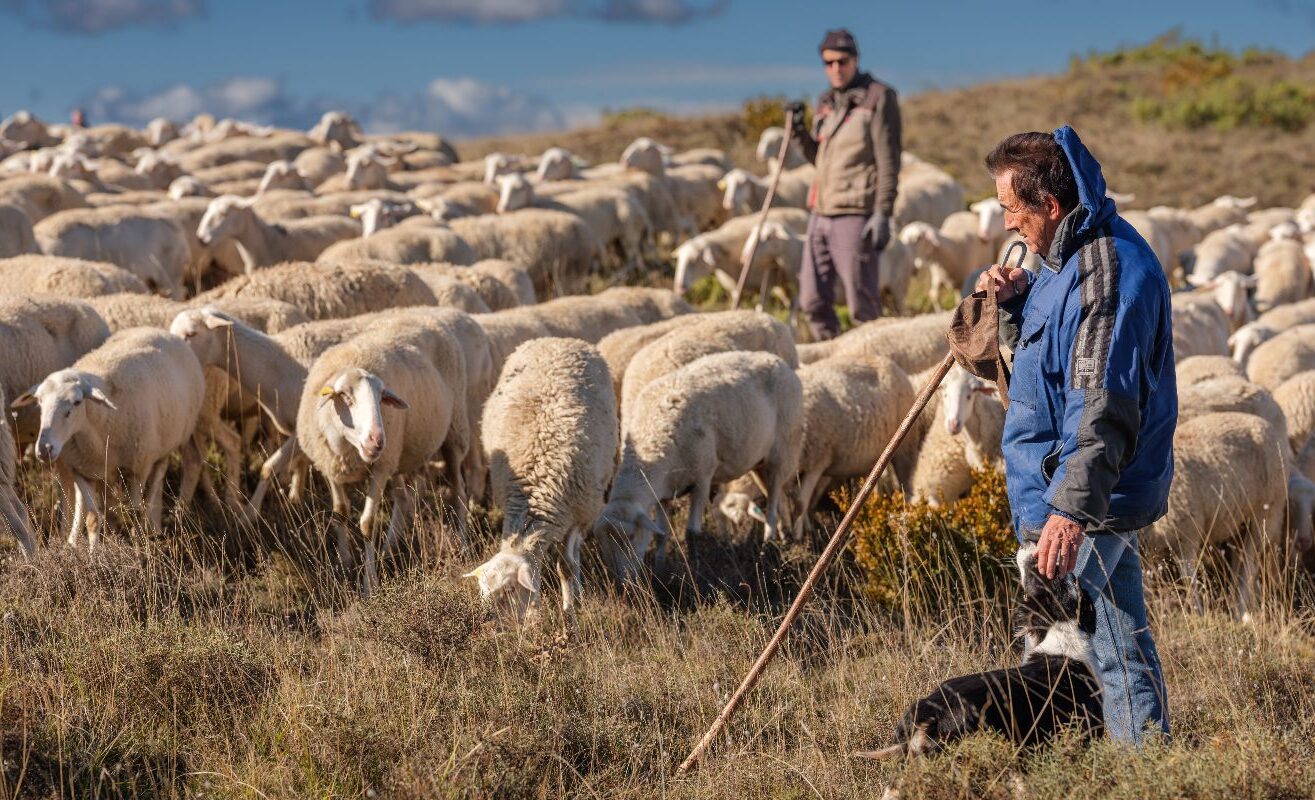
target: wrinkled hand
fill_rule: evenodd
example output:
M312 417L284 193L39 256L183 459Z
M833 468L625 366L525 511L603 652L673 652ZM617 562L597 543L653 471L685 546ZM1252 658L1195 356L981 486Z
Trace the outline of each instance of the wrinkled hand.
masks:
M1064 517L1052 514L1043 529L1036 552L1038 571L1048 579L1060 578L1075 570L1079 550L1085 535L1082 525Z
M889 242L891 231L890 221L884 214L877 212L871 216L862 229L862 237L869 247L878 251L884 250Z
M1020 267L1005 267L995 263L979 276L976 287L976 291L984 291L994 281L998 303L1007 301L1025 293L1029 286L1028 271Z

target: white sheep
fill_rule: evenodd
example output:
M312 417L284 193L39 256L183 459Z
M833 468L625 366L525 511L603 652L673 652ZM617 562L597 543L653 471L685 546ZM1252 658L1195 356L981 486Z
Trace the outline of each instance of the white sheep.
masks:
M599 243L589 226L576 215L544 209L523 209L510 214L467 217L451 220L451 229L475 252L471 261L482 259L503 259L523 265L530 271L536 291L541 296L574 293L580 289L585 278L599 261L601 250ZM427 260L455 260L432 258Z
M310 138L322 144L335 143L345 150L358 146L364 138L358 124L351 116L341 111L326 111L318 122L309 132Z
M759 141L755 150L755 156L760 161L774 163L779 157L781 145L785 137L785 131L783 127L773 126L764 129L760 135ZM790 169L808 163L801 150L797 141L792 141L787 152L784 167Z
M964 281L976 270L993 262L996 250L992 242L980 239L978 235L979 221L977 215L970 212L956 212L946 218L939 230L924 222L912 222L900 230L898 239L912 251L916 259L915 264L930 269L932 296L938 296L943 289L949 289L957 295Z
M1176 384L1180 390L1196 383L1222 377L1230 377L1245 378L1245 372L1239 364L1228 356L1218 355L1202 355L1178 359L1175 365Z
M409 201L399 203L378 198L373 198L365 203L350 206L350 216L361 221L363 238L368 237L380 230L393 226L402 220L421 213L420 207L414 203Z
M729 215L722 205L722 194L719 183L725 170L720 167L702 163L692 163L667 168L662 178L670 193L679 215L680 226L692 233L710 229L726 221Z
M1246 222L1246 211L1255 205L1257 199L1253 197L1244 198L1228 195L1223 195L1208 203L1187 211L1188 217L1198 230L1202 236L1225 227Z
M948 351L946 336L953 312L947 311L904 318L883 318L862 324L833 339L824 342L799 346L798 350L801 363L810 363L826 358L856 359L867 356L886 356L912 376L937 364Z
M186 197L214 197L215 193L210 188L191 176L182 176L170 183L167 192L169 199L176 201Z
M634 356L645 346L677 328L691 324L693 320L676 316L667 319L633 327L624 328L611 332L600 340L597 346L606 363L613 382L615 395L619 404L621 396L624 374Z
M34 225L51 215L61 211L86 208L87 204L82 194L65 181L43 175L21 174L0 178L0 203L16 206L24 212Z
M997 198L987 198L969 205L969 211L977 215L978 220L977 233L979 240L989 245L992 252L998 252L1010 235L1005 226L1005 216L1003 207Z
M17 491L18 483L17 465L18 455L13 433L8 424L0 424L0 516L15 538L24 557L29 558L35 554L36 543L29 514ZM0 388L0 409L8 409L3 390Z
M627 169L639 170L653 175L660 176L664 174L666 161L671 154L670 148L660 144L648 137L640 137L630 143L625 149L618 162Z
M683 242L674 252L676 263L673 290L682 293L688 291L696 281L707 275L713 275L725 286L734 287L740 271L740 260L747 242L757 228L759 215L754 214L732 218L715 230L699 234ZM767 221L782 224L792 233L802 235L807 231L808 213L802 209L774 208L768 212Z
M793 370L780 357L767 353L733 352L706 356L653 382L637 399L635 413L623 426L621 463L594 533L599 539L614 534L626 553L616 574L623 581L633 581L654 536L659 537L653 559L656 573L662 574L671 529L661 509L655 522L649 515L652 508L687 492L691 499L686 531L687 548L695 551L702 524L702 515L713 487L756 470L768 488L763 537L769 541L779 539L778 520L785 483L795 475L803 431L802 387Z
M577 215L587 224L606 254L615 252L618 266L634 268L641 264L645 244L651 237L651 224L641 204L630 192L619 188L593 187L548 198L536 198L533 186L522 174L511 174L498 177L500 192L497 213L503 214L529 207L552 209Z
M1301 241L1287 238L1280 238L1266 243L1259 248L1254 265L1255 281L1254 305L1257 311L1262 314L1276 307L1306 299L1312 295L1312 265L1308 260Z
M484 183L494 186L499 176L521 171L524 169L524 160L521 156L495 152L486 156L484 162Z
M561 587L563 611L572 615L582 591L580 551L585 533L592 529L603 508L607 489L615 471L619 440L617 412L607 367L596 348L575 339L545 338L523 344L509 358L483 413L483 442L490 469L493 504L504 512L499 552L468 574L478 580L483 598L506 601L519 620L539 602L541 575L550 559L554 562ZM620 567L609 536L598 540L603 551L611 555L614 569Z
M83 298L118 293L145 294L149 289L135 274L114 265L56 256L36 255L23 255L0 260L0 294L50 294L68 297Z
M43 253L51 255L112 263L135 274L154 292L177 299L183 297L183 279L191 258L191 251L185 231L173 220L128 207L63 211L46 218L34 226L34 236Z
M1266 312L1257 319L1240 327L1230 336L1228 343L1234 359L1244 366L1256 348L1279 333L1292 327L1315 322L1315 297L1287 305L1279 306Z
M1246 364L1247 375L1250 380L1270 390L1277 388L1281 383L1297 373L1315 368L1315 324L1302 324L1287 330L1258 346Z
M576 169L586 165L568 150L560 147L551 147L542 153L535 175L539 181L546 181L567 180L575 177Z
M1245 618L1249 614L1261 560L1281 551L1288 479L1288 444L1284 436L1265 420L1248 413L1227 412L1205 414L1178 425L1174 439L1174 480L1170 490L1167 515L1142 531L1141 540L1148 553L1171 553L1177 558L1196 605L1200 609L1198 564L1208 547L1231 543L1240 544L1241 568L1236 575L1237 591L1236 612Z
M1228 412L1247 413L1265 420L1288 442L1288 431L1285 412L1268 390L1242 377L1224 375L1219 377L1198 381L1182 388L1178 396L1178 411L1180 424L1196 417L1211 413ZM1289 448L1287 455L1292 457L1293 451Z
M269 164L258 185L255 195L260 196L271 191L281 189L303 191L307 191L313 188L312 184L301 174L292 162L285 160L278 160Z
M440 262L455 264L471 264L480 257L463 236L446 227L427 226L423 227L401 225L379 231L366 238L362 237L343 239L324 249L317 259L319 263L345 263L373 261L401 264Z
M954 501L967 494L972 485L970 471L991 468L1001 457L1001 442L1004 420L1004 409L996 396L996 387L972 375L956 364L941 384L937 412L919 451L911 480L911 495L935 505Z
M232 240L243 258L246 272L286 261L313 261L333 243L360 236L361 224L349 218L333 216L321 216L274 224L261 219L252 208L252 201L232 196L222 196L211 202L197 229L197 238L206 246L215 247Z
M1189 284L1200 287L1226 272L1233 271L1243 275L1251 275L1259 244L1248 233L1244 225L1236 224L1210 232L1193 249L1191 271L1187 278Z
M290 262L234 278L194 298L198 305L231 298L264 298L282 301L296 307L311 320L349 317L369 312L414 305L435 305L433 293L418 275L402 267L382 267L374 264Z
M34 235L32 222L24 211L15 205L3 204L0 208L0 258L8 258L14 256L41 252Z
M734 216L759 211L770 187L771 176L761 178L743 169L736 168L729 171L718 182L718 187L723 190L722 207ZM782 172L772 206L806 208L809 192L815 177L815 170L812 164L805 164Z
M1228 317L1211 296L1197 293L1180 293L1172 294L1171 301L1175 360L1179 360L1198 355L1224 355L1228 353L1228 338L1232 327Z
M344 564L352 563L345 520L351 509L346 487L364 482L366 499L358 525L365 542L361 590L367 596L373 593L378 582L375 536L383 490L391 481L393 505L383 549L387 555L399 535L410 527L415 495L407 481L424 470L446 439L456 398L453 390L444 383L432 360L405 336L390 330L364 334L328 350L312 365L300 402L296 429L298 445L330 485L333 502L333 526L336 532L339 555Z
M157 329L141 328L121 331L67 368L53 373L14 401L14 407L39 406L41 427L34 447L37 457L54 465L67 497L74 498L68 543L75 546L86 520L89 551L96 547L102 525L92 481L123 487L134 510L145 511L145 520L157 532L161 526L163 477L171 454L182 448L191 439L206 391L202 370L190 348L180 339Z
M940 226L949 215L965 208L965 194L963 186L943 171L915 157L911 162L902 165L899 178L899 190L894 208L892 224L895 230L902 230L904 226L915 221L924 222L934 227Z

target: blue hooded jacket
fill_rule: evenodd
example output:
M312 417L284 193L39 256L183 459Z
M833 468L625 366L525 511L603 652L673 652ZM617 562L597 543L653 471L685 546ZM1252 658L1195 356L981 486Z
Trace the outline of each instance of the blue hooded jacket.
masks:
M1025 295L1002 304L1002 333L1015 352L1003 438L1007 485L1015 530L1020 539L1036 538L1050 515L1057 514L1084 524L1089 533L1138 530L1165 515L1173 470L1173 436L1178 416L1169 287L1161 267L1146 241L1118 215L1114 201L1108 198L1100 165L1068 125L1053 132L1073 168L1080 204L1062 220L1044 265Z

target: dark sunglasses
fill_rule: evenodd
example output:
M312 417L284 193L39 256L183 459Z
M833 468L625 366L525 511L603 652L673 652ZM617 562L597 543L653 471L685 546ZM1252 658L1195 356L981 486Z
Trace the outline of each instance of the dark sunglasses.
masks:
M849 64L853 57L845 56L840 58L830 60L826 59L822 59L825 67L829 68L837 65L844 66Z

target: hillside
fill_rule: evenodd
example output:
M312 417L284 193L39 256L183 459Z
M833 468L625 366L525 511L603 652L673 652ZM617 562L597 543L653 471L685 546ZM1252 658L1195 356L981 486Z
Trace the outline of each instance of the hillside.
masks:
M903 98L906 148L945 168L965 184L972 199L993 192L981 163L985 153L1006 134L1024 130L1048 130L1066 122L1073 125L1102 160L1111 188L1137 194L1136 206L1199 204L1221 194L1258 195L1261 206L1294 204L1315 190L1315 50L1298 61L1260 50L1234 54L1169 34L1141 47L1074 57L1066 74L985 83L967 88L914 94ZM567 147L588 160L613 160L634 137L648 135L678 149L700 146L725 147L740 166L757 167L752 151L759 129L771 122L779 103L761 100L747 102L742 113L680 119L638 109L608 116L600 126L566 132L470 140L461 144L462 157L476 158L494 150L534 153L554 144Z

